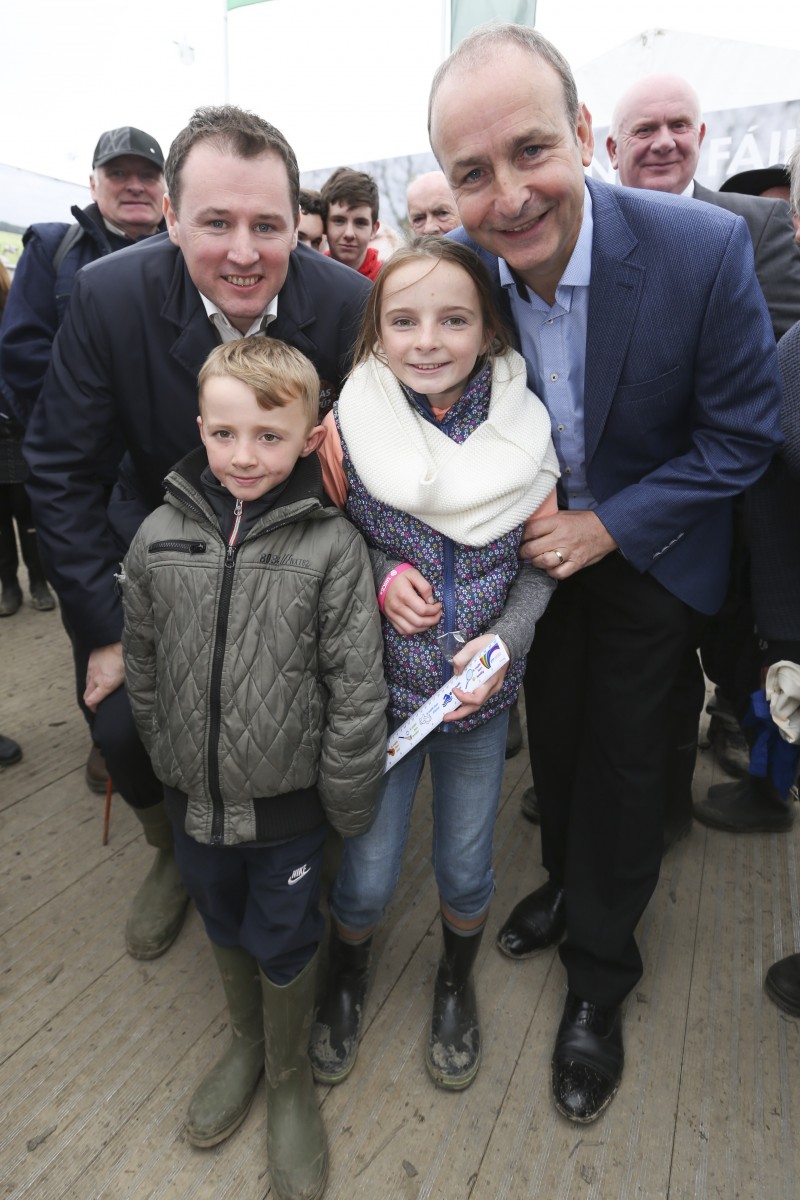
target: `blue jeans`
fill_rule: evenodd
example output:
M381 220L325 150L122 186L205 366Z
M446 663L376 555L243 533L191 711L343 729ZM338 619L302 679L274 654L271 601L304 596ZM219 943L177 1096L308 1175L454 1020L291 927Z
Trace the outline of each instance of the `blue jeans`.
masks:
M442 905L454 918L472 922L486 913L495 888L492 865L493 835L503 774L508 718L508 710L469 732L434 733L411 750L384 778L375 821L366 834L345 839L343 860L332 891L331 908L338 925L351 932L364 932L379 921L397 886L408 836L411 811L426 756L430 757L433 792L433 866Z

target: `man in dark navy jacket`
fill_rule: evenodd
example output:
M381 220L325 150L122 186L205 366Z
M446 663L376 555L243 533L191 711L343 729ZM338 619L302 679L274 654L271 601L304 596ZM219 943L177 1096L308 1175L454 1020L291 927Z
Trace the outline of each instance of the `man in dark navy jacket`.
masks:
M76 221L35 223L23 235L23 249L5 309L0 337L0 369L10 410L22 428L26 426L50 362L53 341L65 313L77 271L97 259L129 247L163 229L164 156L157 140L137 127L125 126L101 133L92 156L90 183L92 203L83 209L73 205L71 212ZM108 776L99 748L93 744L86 765L86 782L91 789L105 795ZM109 490L116 476L116 462L109 462L107 482ZM83 681L77 687L79 702L91 725L91 717L82 702Z
M690 200L596 183L583 175L594 150L590 119L564 57L533 29L509 24L476 31L461 43L433 78L430 112L431 144L455 196L465 233L481 251L527 360L529 384L547 405L562 472L557 516L530 519L521 552L560 582L534 639L525 681L534 782L541 806L542 854L549 879L518 904L498 935L501 950L520 959L559 942L569 988L552 1060L552 1088L557 1109L572 1121L589 1122L602 1112L619 1087L623 1067L622 1004L643 973L634 931L657 882L660 864L667 753L666 712L678 664L702 614L714 612L725 594L731 533L731 497L762 474L779 440L776 344L754 271L751 241L742 219Z
M121 607L114 589L113 574L138 524L161 500L165 473L197 442L197 373L211 349L220 342L267 332L304 352L319 370L325 402L330 405L346 373L368 283L357 274L297 245L299 175L295 155L281 133L255 115L227 106L199 110L173 143L165 165L167 233L129 251L94 263L78 275L70 306L55 343L51 365L29 426L25 449L31 475L29 487L48 571L86 660L85 702L96 711L94 733L118 790L133 807L158 858L134 901L126 931L128 951L139 958L154 958L169 946L181 928L186 899L174 862L170 824L163 807L162 791L135 732L123 684ZM106 509L100 471L121 441L124 450L119 479Z

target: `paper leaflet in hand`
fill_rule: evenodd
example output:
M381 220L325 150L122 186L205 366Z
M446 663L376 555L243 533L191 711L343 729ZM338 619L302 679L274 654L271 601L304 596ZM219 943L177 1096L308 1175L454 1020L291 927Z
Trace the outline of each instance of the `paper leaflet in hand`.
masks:
M454 687L469 693L487 682L494 674L510 660L500 638L495 638L474 656L461 674L455 675L431 697L388 738L385 773L441 722L446 714L462 705L453 692Z

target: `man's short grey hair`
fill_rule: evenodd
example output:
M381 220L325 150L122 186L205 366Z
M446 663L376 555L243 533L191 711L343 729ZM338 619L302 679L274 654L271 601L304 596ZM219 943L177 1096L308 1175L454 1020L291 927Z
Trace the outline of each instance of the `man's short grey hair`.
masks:
M788 156L786 167L790 177L790 207L793 214L800 216L800 142L797 142Z
M579 118L580 104L576 84L568 62L555 46L536 30L528 26L508 23L490 22L472 30L439 67L434 76L431 87L428 112L428 131L430 137L434 102L441 84L455 68L469 69L478 67L496 52L500 53L507 46L517 46L549 64L560 78L563 89L566 113L571 126L576 126Z

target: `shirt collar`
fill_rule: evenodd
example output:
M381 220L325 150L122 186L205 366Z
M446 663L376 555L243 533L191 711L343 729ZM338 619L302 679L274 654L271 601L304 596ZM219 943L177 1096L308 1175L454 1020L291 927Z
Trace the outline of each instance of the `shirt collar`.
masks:
M278 295L274 296L262 312L253 322L244 335L233 326L225 314L209 299L203 294L199 293L209 319L215 326L225 341L231 341L244 336L248 337L258 333L265 332L269 324L276 319L278 308Z
M569 294L565 294L561 289L579 286L588 287L591 279L591 261L593 242L593 211L591 195L585 184L582 221L577 241L561 279L556 287L556 302L569 309ZM521 299L544 304L521 280L505 260L499 259L499 274L501 287L515 286Z
M135 239L132 239L121 229L116 226L106 218L103 216L102 218L105 228L114 235L132 242Z

